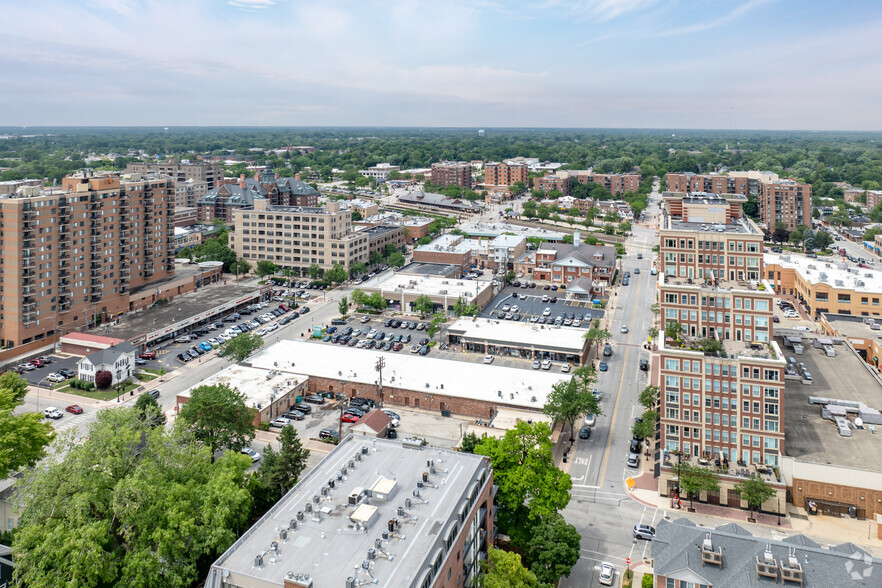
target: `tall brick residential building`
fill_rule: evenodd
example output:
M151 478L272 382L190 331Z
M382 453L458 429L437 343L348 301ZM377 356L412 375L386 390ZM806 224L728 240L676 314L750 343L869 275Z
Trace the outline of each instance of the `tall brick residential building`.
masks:
M628 173L626 174L593 174L592 181L601 185L613 194L623 194L628 192L637 193L640 187L641 175L634 173Z
M490 190L497 190L508 187L517 182L522 182L526 185L529 180L529 170L527 164L507 160L502 162L489 162L484 165L484 187Z
M431 164L431 175L432 183L444 187L451 185L456 185L468 188L472 188L472 169L470 163L466 162L452 162L446 161Z
M84 326L99 316L109 318L128 310L130 295L174 275L174 180L162 175L102 175L88 171L65 177L60 187L49 188L31 187L0 197L0 256L4 259L1 291L5 309L0 318L0 344L11 347L30 343Z
M166 174L178 182L184 182L189 179L206 182L210 191L221 183L223 176L219 163L213 162L171 159L167 161L150 163L129 163L124 173L135 173L140 174L155 173Z
M295 206L314 207L318 206L318 191L299 179L299 174L293 178L281 177L270 168L255 174L253 178L241 174L238 180L226 177L221 185L205 194L196 204L200 222L210 223L213 219L218 218L229 224L233 222L232 211L239 208L247 208L252 206L255 200L267 199L272 206Z
M785 359L773 338L772 310L774 293L770 284L763 281L762 234L758 226L741 214L742 195L665 194L660 234L660 271L658 289L661 323L670 331L657 337L653 360L658 367L661 435L660 446L664 453L658 491L666 496L676 489L676 458L697 465L716 463L734 474L720 476L721 490L708 501L726 504L737 499L732 489L742 479L735 473L738 466L764 472L778 466L784 443L784 408L783 399ZM783 480L774 479L775 490L783 492Z
M556 189L564 195L570 195L570 176L565 171L560 173L552 174L534 178L534 189L546 192L546 193Z

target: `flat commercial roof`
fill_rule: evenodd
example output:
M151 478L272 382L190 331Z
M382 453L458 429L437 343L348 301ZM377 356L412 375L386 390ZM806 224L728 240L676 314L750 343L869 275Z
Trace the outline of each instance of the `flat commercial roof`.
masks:
M853 268L842 262L839 257L814 259L792 253L788 254L764 253L764 265L776 264L786 268L792 268L799 272L803 279L814 285L824 283L832 288L879 294L882 293L882 272L865 268Z
M411 354L361 349L323 343L293 340L282 340L267 348L252 359L251 366L326 378L370 384L375 384L377 380L375 364L379 354L385 359L384 384L393 387L423 392L430 391L452 396L518 406L540 411L553 385L567 377L549 372L436 358L431 356L416 356Z
M862 402L871 408L882 409L882 387L870 373L865 363L845 345L835 345L836 357L827 357L822 350L813 348L811 338L803 337L804 355L794 355L792 349L785 349L785 357L795 357L796 361L805 365L812 375L812 385L804 385L799 380L785 379L785 422L786 440L784 453L799 460L812 463L837 465L882 472L882 462L876 458L882 451L882 435L872 433L866 426L861 430L851 428L852 437L841 437L834 421L821 418L821 406L808 403L809 396L858 402ZM853 415L849 415L848 420L853 424Z
M403 294L420 295L424 294L435 297L446 296L454 301L461 296L468 299L472 299L482 291L490 287L490 281L455 279L423 275L393 273L367 289L379 290L386 296L393 296Z
M673 218L666 217L665 229L697 232L711 236L718 234L732 233L739 234L751 234L760 235L762 234L758 227L741 219L735 219L735 222L725 223L704 222L696 221L685 221Z
M460 318L449 327L448 332L473 341L486 341L491 343L524 348L533 347L544 350L557 350L562 352L580 355L588 343L584 338L585 330L580 328L557 326L483 318Z
M558 232L536 227L531 227L508 223L475 221L458 227L464 232L471 236L492 237L500 236L504 233L509 233L523 237L538 237L550 241L559 241L563 239L564 235L569 233Z
M445 558L454 556L455 550L443 550L443 544L475 486L481 488L490 475L488 462L481 456L449 450L404 446L403 442L349 435L219 558L211 568L206 585L210 588L219 588L225 584L283 586L288 572L309 574L315 587L343 587L348 577L370 580L366 571L359 571L362 562L368 560L368 550L377 550L370 571L378 587L396 588L413 585L441 548ZM400 529L389 540L383 541L380 536L392 519L400 520ZM430 482L419 489L420 499L412 496L425 471ZM255 557L263 554L263 566L256 567ZM278 552L270 548L273 541L278 542ZM406 506L405 498L411 498L410 506Z
M220 372L192 386L177 396L190 397L192 390L199 386L207 385L226 384L245 395L247 406L255 408L265 408L273 402L274 398L291 390L306 381L307 377L297 374L271 369L256 368L233 364Z
M841 336L853 339L882 339L882 319L852 315L844 315L829 313L823 313L823 316L829 325L835 329ZM873 329L864 319L873 320L875 325Z

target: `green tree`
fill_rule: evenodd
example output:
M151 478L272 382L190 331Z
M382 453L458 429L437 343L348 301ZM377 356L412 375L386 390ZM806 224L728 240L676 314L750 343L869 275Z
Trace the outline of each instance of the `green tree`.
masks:
M747 502L752 517L753 511L758 510L762 507L762 504L770 498L775 495L774 489L764 480L760 476L752 475L751 477L735 485L734 490L740 494L741 498Z
M378 311L383 311L387 306L386 301L380 292L373 292L365 297L364 303L365 305Z
M677 465L677 471L679 478L679 487L686 493L690 500L690 509L695 496L703 491L719 491L719 483L716 475L710 470L704 467L696 466L686 463L682 463Z
M574 217L581 217L582 215L581 211L578 207L572 206L567 212L568 215Z
M490 548L488 552L488 558L481 562L481 573L479 585L485 588L539 588L540 584L535 574L523 566L520 555L499 549Z
M389 255L386 259L387 263L392 267L403 267L405 263L405 257L403 253L399 251L395 251Z
M673 340L678 341L682 332L682 326L679 322L673 321L669 321L665 327L665 336Z
M277 454L270 444L266 446L261 465L251 481L251 485L255 508L261 508L259 512L252 511L252 518L262 516L268 509L282 498L299 480L301 474L306 467L310 452L303 447L295 429L290 425L282 428L279 437L280 448Z
M349 271L350 277L354 277L365 273L367 269L366 263L361 262L357 262L350 265L350 269Z
M307 270L308 276L314 280L318 279L323 275L324 271L321 267L316 264L311 264Z
M347 279L348 275L345 269L342 265L338 264L333 264L332 268L325 273L325 278L329 280L335 284L339 284L343 282Z
M863 241L874 241L875 236L882 233L882 228L878 227L871 227L864 232L863 237Z
M591 345L595 345L602 346L605 342L611 338L609 331L600 328L596 326L593 326L587 330L583 336L583 338L589 341Z
M567 523L559 513L552 513L543 517L541 521L532 527L530 538L525 550L524 563L536 576L540 582L554 586L561 577L568 577L572 568L578 561L580 557L580 534L573 525Z
M246 274L250 271L251 267L249 263L242 258L238 258L232 265L231 263L230 272L236 274L237 276Z
M349 307L347 298L344 295L341 299L338 305L338 310L341 315L344 315L348 314Z
M459 297L454 307L454 313L458 316L476 316L480 310L478 306L470 303L462 297Z
M244 394L226 384L200 385L191 391L190 398L180 410L178 421L198 441L208 447L213 461L218 450L227 449L237 452L248 444L255 435L254 416L253 411L246 404Z
M263 339L255 333L245 332L237 335L223 344L218 355L234 362L239 362L243 361L264 344Z
M510 270L508 271L507 271L504 277L505 285L510 284L515 280L516 276L515 272L511 270Z
M363 216L361 212L356 210L351 213L351 220L354 222L362 221L363 220Z
M504 523L511 527L516 523L522 525L563 509L569 502L572 483L569 475L561 471L554 462L552 454L553 445L550 427L544 422L528 423L521 420L513 429L509 429L503 438L488 437L482 440L475 449L475 453L489 457L494 471L494 478L499 487L497 498L500 509L507 511L501 515Z
M647 410L654 410L657 406L660 400L659 393L660 392L658 387L649 385L642 390L639 396L639 403Z
M537 215L537 203L531 200L529 200L523 203L522 210L523 215L529 218L535 218Z
M419 313L421 318L422 318L431 313L434 309L434 303L428 295L422 294L415 299L413 303L413 309Z
M226 273L231 271L231 267L236 261L236 255L234 251L224 244L218 239L208 239L198 248L196 257L201 261L219 261L223 263L223 269Z
M261 260L257 262L256 270L255 271L256 275L262 278L271 275L275 274L280 268L274 263L270 261L266 260Z
M465 453L474 453L476 447L479 443L481 439L477 435L476 433L473 432L464 434L460 445L460 450ZM486 436L486 433L483 435Z
M356 306L356 308L360 307L364 304L366 296L364 292L360 289L356 289L351 293L350 297L352 304Z
M0 377L0 475L5 478L18 469L33 466L46 455L46 448L55 437L54 427L42 420L42 415L30 412L15 413L16 409L23 404L28 390L27 382L13 371L6 371Z
M829 247L833 243L833 239L829 232L823 231L816 231L814 235L814 239L815 245L818 249L823 250Z
M658 418L658 413L653 410L646 410L643 414L640 422L635 422L632 428L632 432L634 437L642 439L648 439L654 437L656 429L656 425Z
M44 587L65 585L87 588L111 586L147 587L152 586L189 587L205 576L208 564L226 550L244 530L251 501L243 476L251 461L241 455L229 455L213 464L207 448L179 433L162 427L152 427L141 420L135 409L100 410L84 441L65 438L58 449L64 460L45 460L29 472L18 488L17 501L24 510L12 545L16 561L15 577L20 586Z
M558 382L552 386L551 390L547 397L543 410L545 414L568 425L572 436L575 437L574 422L583 415L597 415L601 413L597 400L592 393L591 386L592 382L584 382L576 378L571 378Z
M642 576L641 583L641 588L654 588L654 577L652 573L647 573Z
M134 406L135 411L141 421L153 428L166 425L166 417L156 399L150 394L145 393L138 396Z

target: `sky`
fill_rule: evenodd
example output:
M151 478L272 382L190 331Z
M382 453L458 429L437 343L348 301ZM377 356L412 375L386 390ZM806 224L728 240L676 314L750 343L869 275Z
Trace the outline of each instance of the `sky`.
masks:
M383 126L673 128L831 130L882 130L882 1L871 0L228 0L0 0L5 25L0 53L0 126Z

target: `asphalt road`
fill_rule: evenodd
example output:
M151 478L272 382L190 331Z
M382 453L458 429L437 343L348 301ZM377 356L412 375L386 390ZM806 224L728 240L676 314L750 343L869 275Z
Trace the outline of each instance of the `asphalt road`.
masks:
M600 562L609 560L621 574L626 557L633 561L649 553L649 543L632 540L631 527L640 522L656 523L658 513L630 499L625 488L625 479L640 472L625 466L634 419L644 411L637 401L639 393L648 383L648 372L639 371L639 359L651 356L642 346L647 340L647 330L653 319L650 307L655 301L656 277L650 274L654 254L651 249L657 242L657 231L645 224L633 227L632 236L626 243L627 254L622 260L622 269L632 271L630 286L617 286L615 307L606 325L612 337L613 355L605 359L609 366L608 372L599 372L598 387L604 395L601 404L602 415L598 417L589 440L577 440L569 453L573 486L571 501L564 514L568 522L575 525L582 536L582 557L562 586L596 586ZM646 219L653 218L657 213L658 194L653 194L651 206L647 210ZM624 323L630 331L625 335L619 331ZM640 267L641 274L633 274L634 267ZM643 260L637 260L637 253L643 253Z

